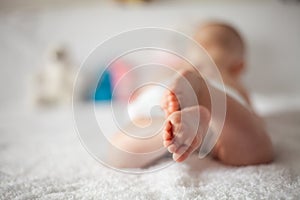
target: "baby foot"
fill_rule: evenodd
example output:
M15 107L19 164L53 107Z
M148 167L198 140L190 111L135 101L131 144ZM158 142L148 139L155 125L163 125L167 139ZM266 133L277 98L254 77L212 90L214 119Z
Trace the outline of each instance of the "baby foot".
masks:
M164 146L167 147L169 152L173 154L173 160L180 162L184 161L188 156L198 148L202 142L202 139L208 128L210 119L210 114L207 108L200 106L194 106L192 107L186 108L180 111L173 112L168 118L165 125L164 130L163 136L164 142Z
M178 101L175 94L171 91L170 92L169 90L165 92L163 98L162 97L162 102L161 106L162 108L165 112L166 116L168 116L172 113L176 111L180 110L179 102Z
M172 81L170 88L169 89L171 90L166 91L164 95L163 96L161 106L167 116L168 116L174 112L191 106L199 105L199 101L202 88L205 83L201 76L200 76L198 72L184 69L178 72L178 73Z

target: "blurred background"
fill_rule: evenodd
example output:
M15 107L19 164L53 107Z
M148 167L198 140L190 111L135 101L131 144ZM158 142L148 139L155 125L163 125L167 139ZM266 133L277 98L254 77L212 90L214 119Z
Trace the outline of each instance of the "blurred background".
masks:
M151 1L127 0L76 1L66 0L57 1L47 0L40 1L34 0L15 0L7 1L1 0L0 5L0 58L1 62L0 75L0 109L4 110L13 108L27 109L37 105L54 105L69 102L72 82L80 65L88 55L97 45L110 37L123 31L130 30L135 28L151 26L175 29L192 37L194 27L203 21L210 19L222 20L235 26L243 35L247 44L247 62L248 68L244 81L253 94L261 95L273 98L279 96L294 103L299 101L300 91L299 77L300 71L299 63L300 51L300 5L299 1L270 0L256 1L236 0L220 1L188 0L155 0ZM85 93L78 99L87 100L89 94ZM108 96L99 96L97 100L110 99L109 93ZM89 86L87 82L83 89L88 92ZM92 78L87 75L86 80Z
M224 192L225 197L234 198L239 190L242 195L257 194L260 199L263 195L268 199L291 194L290 198L299 197L299 176L289 172L289 168L282 168L277 166L293 166L300 174L300 133L300 63L300 0L132 0L0 0L0 163L0 199L28 199L45 198L64 199L72 197L76 199L95 199L95 193L100 198L115 199L129 188L128 193L149 194L149 199L163 197L174 199L173 193L162 191L156 195L162 184L168 186L167 191L174 188L174 194L196 196L207 195L211 198L222 193L215 193L215 187ZM80 66L97 45L115 35L128 30L145 27L157 27L174 29L192 37L195 27L204 21L214 19L224 21L231 24L240 31L247 44L247 70L243 79L250 91L254 106L260 114L264 117L274 144L276 159L270 166L245 167L245 169L225 167L225 178L219 178L222 171L212 160L205 161L196 168L204 172L204 182L201 177L199 183L190 178L178 171L190 168L172 168L165 171L169 176L158 173L136 179L132 176L119 176L99 167L99 163L94 160L83 147L92 146L102 155L108 157L106 151L108 142L95 136L100 135L99 127L104 133L114 134L118 129L116 121L111 114L112 110L108 103L112 99L111 89L119 77L128 71L130 66L152 60L148 55L136 53L126 60L117 61L111 71L106 70L100 82L96 82L103 65L101 61L93 63L93 67L81 77L78 95L74 98L79 104L76 114L72 115L71 99L74 79ZM128 77L127 82L123 84L117 98L123 98L133 79L148 76L147 71L141 71L137 77ZM117 47L107 49L108 54L119 49ZM74 124L74 117L78 117L80 123ZM177 41L170 38L170 42L178 46ZM82 135L79 141L75 129ZM93 101L99 102L94 110ZM142 182L150 177L150 183ZM126 194L122 197L138 197ZM183 187L186 182L192 187ZM97 123L92 122L96 114ZM82 140L91 142L83 145ZM122 112L127 111L121 106Z
M299 197L299 179L287 168L282 168L278 166L292 166L300 173L300 133L300 2L296 0L131 0L0 0L0 199L34 199L39 198L52 199L98 199L93 195L98 195L100 199L108 195L108 199L129 197L136 198L144 192L149 195L149 199L165 198L177 198L172 194L179 194L178 198L207 195L211 198L222 193L215 193L214 188L219 188L225 197L235 197L238 190L242 196L251 194L250 198L257 193L258 198L272 199L276 196ZM273 141L276 158L274 165L242 168L224 168L224 177L220 179L223 170L209 160L204 161L194 169L203 171L204 176L195 176L191 179L183 173L191 167L179 165L165 171L167 176L175 179L164 178L161 173L153 174L135 179L134 176L120 176L104 169L90 155L92 151L100 161L108 157L108 141L103 138L101 132L110 136L120 130L119 123L123 122L119 113L112 117L112 108L108 102L112 99L111 89L121 75L127 72L130 66L146 61L143 53L132 54L128 59L116 62L111 71L105 71L102 79L98 82L103 62L95 62L79 81L80 89L75 100L79 103L75 114L72 113L71 100L75 75L81 65L93 49L102 42L121 32L144 27L158 27L176 30L193 37L195 27L207 20L220 20L231 24L242 34L247 46L247 71L243 79L250 91L254 106L264 118ZM116 98L123 98L132 82L142 78L141 74L128 76ZM107 50L108 54L120 49L116 46ZM162 184L171 192L159 191ZM178 45L177 41L170 38L171 44ZM125 107L116 107L127 114ZM147 71L141 71L142 75L148 75ZM151 56L147 55L147 61L151 61ZM100 102L94 107L93 101ZM86 151L83 147L92 147ZM202 178L198 185L198 177ZM126 46L120 42L120 47ZM184 187L186 183L190 188ZM158 38L148 38L154 40Z

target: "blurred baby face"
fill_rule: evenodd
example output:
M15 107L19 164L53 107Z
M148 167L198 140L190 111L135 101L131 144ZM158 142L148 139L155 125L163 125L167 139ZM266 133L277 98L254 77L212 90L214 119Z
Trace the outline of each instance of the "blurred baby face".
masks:
M237 64L242 61L243 57L243 45L241 40L233 31L228 28L221 25L217 25L213 24L209 25L210 24L200 28L197 32L195 36L195 40L203 46L215 62L221 71L224 70L229 70L233 66Z

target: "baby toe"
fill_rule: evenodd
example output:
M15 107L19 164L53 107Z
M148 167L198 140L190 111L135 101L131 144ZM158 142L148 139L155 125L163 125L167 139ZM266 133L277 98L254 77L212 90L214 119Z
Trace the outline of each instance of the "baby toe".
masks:
M181 113L179 112L175 112L173 113L169 116L169 120L173 126L175 126L181 123Z
M177 147L173 142L172 145L171 143L168 147L168 151L171 153L174 153L176 151Z
M168 131L166 132L171 131L172 127L172 125L170 121L167 121L164 126L164 131Z
M193 150L189 147L185 145L183 145L177 149L175 153L173 153L173 160L177 162L181 162L187 159L191 153L191 150Z
M167 147L168 147L173 143L172 140L165 140L163 143L164 146Z
M175 95L172 91L168 91L167 93L168 99L169 101L173 101L176 100L176 96Z
M169 132L167 132L165 131L163 135L163 139L166 140L171 140L173 138L173 134Z
M168 106L168 113L169 115L176 111L176 110L177 109L172 106Z

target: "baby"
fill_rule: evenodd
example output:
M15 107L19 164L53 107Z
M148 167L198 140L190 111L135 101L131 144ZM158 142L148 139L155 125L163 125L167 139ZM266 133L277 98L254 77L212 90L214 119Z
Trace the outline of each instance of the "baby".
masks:
M264 126L262 119L254 113L250 104L247 92L240 80L245 68L245 45L241 36L234 28L227 24L216 22L211 22L200 26L196 32L194 39L203 46L214 61L220 72L225 85L237 94L247 105L244 105L231 95L226 94L226 116L224 126L217 142L210 153L213 157L223 163L231 165L249 165L265 163L272 161L273 156L272 145ZM165 154L169 151L172 155L174 160L178 162L184 161L201 146L202 142L210 123L211 115L210 95L206 83L200 74L188 65L181 65L175 69L180 74L173 79L170 85L170 89L163 93L161 100L161 106L165 113L164 124L164 128L160 133L145 141L128 136L122 133L117 134L113 139L114 144L126 151L137 153L145 153L156 150L163 145L166 150L142 159L138 159L134 157L127 157L115 155L114 159L118 161L114 164L119 167L142 167L148 165ZM189 102L191 97L186 91L184 81L188 81L199 103L193 105ZM133 123L129 127L137 124L141 125L149 123L142 118L136 118ZM198 116L201 120L196 120ZM216 89L216 92L222 92ZM147 93L147 89L143 92Z

